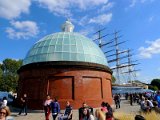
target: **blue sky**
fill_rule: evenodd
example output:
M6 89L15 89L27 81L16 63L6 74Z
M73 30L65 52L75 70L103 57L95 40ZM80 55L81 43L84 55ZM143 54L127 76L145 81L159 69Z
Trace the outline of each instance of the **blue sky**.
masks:
M158 0L75 0L12 0L0 0L0 59L1 63L5 58L19 59L23 59L27 52L36 41L48 34L61 31L60 26L68 17L75 26L75 32L79 32L92 39L95 38L93 34L100 28L106 27L105 31L103 31L103 34L112 33L116 30L120 30L119 35L124 35L119 41L128 41L120 48L125 49L132 48L134 54L133 59L138 59L141 64L136 67L136 69L141 69L141 71L137 72L137 78L142 81L148 83L154 78L160 78L160 25L160 1ZM104 42L111 38L107 37L109 38L105 38Z

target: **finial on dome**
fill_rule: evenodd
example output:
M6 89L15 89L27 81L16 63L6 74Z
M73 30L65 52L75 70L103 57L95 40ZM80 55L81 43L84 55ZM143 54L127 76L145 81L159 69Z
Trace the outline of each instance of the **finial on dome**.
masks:
M63 32L73 32L74 26L68 18L66 22L65 20L65 23L61 26L63 27L61 27Z

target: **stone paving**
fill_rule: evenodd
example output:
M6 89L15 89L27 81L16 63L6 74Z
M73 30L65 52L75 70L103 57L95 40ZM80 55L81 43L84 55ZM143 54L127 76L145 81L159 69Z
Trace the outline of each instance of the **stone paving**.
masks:
M12 115L10 116L13 116L15 120L45 120L44 114L43 111L29 111L28 115L26 116L23 115L17 116L18 112L17 108L16 110L12 110ZM135 104L137 103L133 104L133 106L130 106L129 102L125 100L122 100L121 103L121 108L119 109L115 109L115 113L119 113L117 112L123 113L121 112L132 114L132 113L134 114L138 113L138 112L140 109L139 105ZM79 111L75 110L73 112L73 120L78 120L78 112ZM50 120L52 120L52 116L50 116ZM64 112L63 110L62 112Z
M20 115L16 115L19 113L17 112L12 112L12 115L10 116L13 116L15 120L45 120L45 116L43 112L41 111L37 111L39 112L31 111L33 112L29 112L27 116L23 115L24 114ZM75 110L73 112L73 120L78 120L78 112L79 111ZM52 120L52 116L50 114L50 120Z
M123 112L129 114L135 114L139 112L140 110L140 105L136 104L138 103L133 103L133 105L131 106L128 100L123 100L121 103L121 108L119 109L115 109L115 112Z

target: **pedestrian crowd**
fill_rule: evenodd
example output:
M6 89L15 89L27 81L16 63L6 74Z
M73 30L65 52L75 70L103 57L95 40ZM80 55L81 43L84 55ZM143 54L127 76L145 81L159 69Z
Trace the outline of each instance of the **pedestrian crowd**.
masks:
M157 93L129 93L125 93L125 99L130 101L130 105L139 104L142 112L146 112L148 113L154 110L158 113L160 113L160 91L157 91ZM93 109L91 106L87 105L87 103L85 102L83 102L81 107L78 110L79 116L79 120L117 120L115 119L114 119L112 107L106 102L102 102L99 108L94 110ZM50 95L47 95L45 100L43 104L44 111L45 115L45 120L49 120L51 114L53 119L54 120L72 120L73 116L73 109L71 104L70 101L66 101L66 105L65 108L64 113L61 113L61 110L60 105L57 99L56 98L52 99L51 99ZM10 111L8 106L7 105L7 99L5 96L2 101L0 103L0 120L15 120L12 118L10 118ZM18 114L19 115L21 115L23 113L25 115L27 115L27 103L28 101L27 94L23 94L23 97L20 98L21 103L20 110ZM121 94L115 94L114 96L113 94L113 99L115 102L116 109L120 108L121 107L120 102L121 104ZM142 117L144 116L137 115L136 117L135 115L135 120L146 120Z
M142 112L152 112L150 111L155 110L155 112L160 113L160 91L155 92L157 93L131 93L133 94L126 93L125 95L125 99L128 100L129 98L130 104L131 106L136 103L139 104Z
M113 111L110 105L106 102L102 102L102 103L100 108L95 110L95 114L92 107L88 106L86 102L83 102L81 107L78 109L79 115L79 120L97 120L95 119L100 120L113 120ZM48 120L49 120L50 113L51 115L52 113L53 120L57 120L55 119L62 120L72 120L73 113L72 110L73 109L69 101L66 101L66 105L65 110L63 114L61 113L60 112L60 105L56 98L54 98L54 100L51 99L49 95L47 95L47 97L44 103L45 119Z

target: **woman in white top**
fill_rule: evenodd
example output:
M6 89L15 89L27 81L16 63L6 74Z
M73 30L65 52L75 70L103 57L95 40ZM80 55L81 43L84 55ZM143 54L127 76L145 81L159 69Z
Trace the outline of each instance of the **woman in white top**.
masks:
M48 94L47 97L47 98L44 103L44 108L45 116L46 120L49 120L50 112L51 114L51 109L50 105L52 101L52 100Z
M5 106L7 106L7 98L5 97L3 97L2 103L2 107Z

